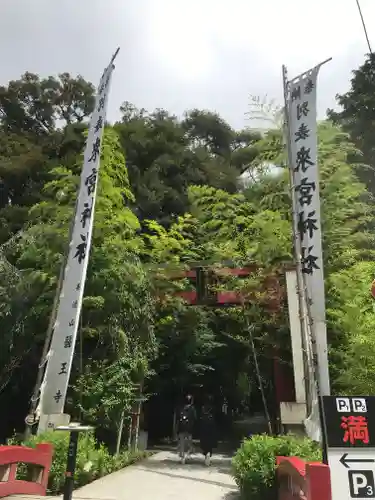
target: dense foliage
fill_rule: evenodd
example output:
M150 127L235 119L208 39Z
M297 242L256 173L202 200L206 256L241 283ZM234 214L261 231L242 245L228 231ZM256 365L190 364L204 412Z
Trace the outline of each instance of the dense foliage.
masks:
M375 165L375 150L373 138L375 126L374 114L375 66L375 54L368 55L364 63L357 69L353 71L353 77L351 80L351 88L344 94L336 96L340 107L339 111L329 110L328 113L333 122L341 126L344 131L350 134L351 139L360 152L352 159L355 164L355 170L361 181L365 183L371 193L375 193L374 171Z
M244 440L233 459L233 471L236 482L240 489L243 499L260 500L265 500L275 498L276 492L276 456L295 456L307 461L321 461L321 450L318 444L306 438L302 439L291 435L281 436L276 437L264 435L255 435L250 438Z
M124 414L128 416L140 384L151 401L154 420L166 421L166 432L170 433L173 411L183 391L211 392L220 404L225 401L232 410L246 403L256 407L259 395L249 337L251 325L267 395L272 400L271 367L275 352L287 363L290 358L287 315L282 267L292 261L289 187L282 147L282 133L277 127L262 135L248 130L236 131L217 114L200 110L189 111L181 121L160 108L150 113L124 102L120 121L105 128L93 240L80 329L67 406L72 415L113 434L117 432ZM0 89L0 407L12 409L0 415L0 428L5 435L23 426L53 303L60 266L66 248L69 222L72 216L81 166L87 123L93 104L93 85L67 74L44 79L30 73ZM371 226L374 205L358 171L359 143L346 130L327 121L319 125L319 145L324 248L332 384L336 390L364 393L374 391L373 325L374 317L368 289L374 273ZM223 276L212 288L240 290L250 299L243 307L216 309L208 307L187 307L174 293L192 286L185 280L175 280L176 274L198 263L219 275L223 266L254 266L254 274L242 280ZM273 297L268 280L273 276L279 278L281 297ZM273 298L279 307L269 309Z

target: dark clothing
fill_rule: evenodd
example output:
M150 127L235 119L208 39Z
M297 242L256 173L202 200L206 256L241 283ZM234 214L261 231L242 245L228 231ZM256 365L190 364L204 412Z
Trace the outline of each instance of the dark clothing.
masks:
M192 404L186 404L181 410L179 415L178 428L178 433L185 433L192 434L196 420L196 410ZM185 418L186 416L186 424L183 422Z
M217 429L213 413L213 409L210 407L203 407L202 412L200 423L200 444L203 454L205 455L209 454L212 455L212 451L217 445Z

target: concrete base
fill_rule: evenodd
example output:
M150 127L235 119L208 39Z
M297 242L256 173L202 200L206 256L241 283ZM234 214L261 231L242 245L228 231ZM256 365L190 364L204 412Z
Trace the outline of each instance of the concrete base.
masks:
M304 422L307 416L306 403L286 402L280 402L280 416L282 425L304 425Z
M66 414L51 414L49 415L41 414L40 417L37 434L40 434L47 431L53 431L56 427L65 426L69 425L70 421L70 415Z

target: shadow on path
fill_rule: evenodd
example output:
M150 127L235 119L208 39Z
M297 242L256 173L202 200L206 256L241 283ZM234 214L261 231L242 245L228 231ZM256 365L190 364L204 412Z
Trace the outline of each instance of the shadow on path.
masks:
M182 469L187 467L190 470L207 470L205 465L204 464L204 458L199 456L194 455L190 457L187 461L185 465L181 465L176 454L176 458L167 458L160 460L150 460L142 462L142 466L148 469L161 469L165 468L172 469ZM231 457L227 457L223 456L216 457L214 456L211 460L211 465L208 470L213 469L223 474L231 474Z
M181 465L177 458L165 458L161 460L148 460L139 465L137 469L172 478L189 480L213 485L237 491L237 487L229 481L225 483L225 476L230 477L231 467L231 457L221 455L213 458L209 469L204 464L203 458L192 455L185 465ZM210 472L217 477L218 474L223 476L223 481L208 479L203 476ZM228 500L237 498L234 496L230 497L226 497Z
M182 479L209 484L237 491L237 487L226 483L210 480L199 477L183 475L176 474L165 471L159 470L152 470L152 468L145 468L139 467L140 470L146 470L149 472L161 475L172 478Z

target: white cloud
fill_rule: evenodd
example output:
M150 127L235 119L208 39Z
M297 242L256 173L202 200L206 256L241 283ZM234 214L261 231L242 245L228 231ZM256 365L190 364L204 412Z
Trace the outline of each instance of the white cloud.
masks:
M318 99L321 117L327 107L335 104L334 95L349 88L350 71L360 65L368 49L354 0L263 0L259 1L245 0L109 0L33 0L31 8L29 0L1 0L0 41L2 48L2 65L0 69L0 85L28 70L46 75L64 71L79 72L96 84L103 68L115 47L121 45L110 100L110 118L116 119L121 101L128 100L147 108L164 107L180 115L187 108L197 107L215 109L237 127L243 126L249 94L268 95L282 102L281 65L286 63L291 77L331 56L333 60L320 71ZM375 0L360 0L370 33L375 31Z
M148 24L152 40L151 51L158 60L161 67L168 71L171 77L183 81L207 80L212 72L213 63L216 55L211 39L211 34L207 27L207 20L205 10L195 1L181 4L175 1L165 1L163 2L154 2L151 7Z

